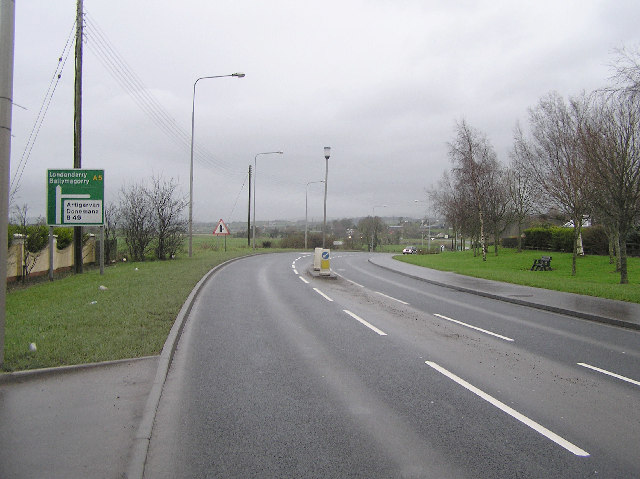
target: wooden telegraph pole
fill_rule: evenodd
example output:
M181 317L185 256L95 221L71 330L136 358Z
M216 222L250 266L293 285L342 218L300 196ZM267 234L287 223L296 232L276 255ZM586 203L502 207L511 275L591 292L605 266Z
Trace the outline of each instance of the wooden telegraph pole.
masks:
M83 0L77 0L76 36L75 51L75 84L74 107L74 168L81 169L81 128L82 98L82 64L83 42ZM81 226L74 226L74 269L75 273L83 273L83 250L82 237L83 235Z

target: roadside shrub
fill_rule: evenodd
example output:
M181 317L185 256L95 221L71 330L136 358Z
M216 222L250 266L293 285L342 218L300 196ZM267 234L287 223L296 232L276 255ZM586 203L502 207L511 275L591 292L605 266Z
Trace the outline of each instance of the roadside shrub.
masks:
M540 249L547 250L551 249L552 235L550 227L534 227L525 230L524 233L525 236L524 241L524 247L528 249Z
M278 243L281 248L300 249L304 248L304 233L296 232L289 232ZM310 249L314 249L318 247L322 247L322 234L315 232L313 233L309 232L307 236L307 247ZM331 245L333 244L334 238L331 234L326 237L326 244Z
M573 228L565 228L554 226L549 227L536 227L530 228L524 231L525 236L524 247L527 249L535 249L568 252L573 252Z
M44 249L47 246L49 234L48 227L44 225L32 226L27 226L27 234L26 247L28 251L33 253L37 253Z
M627 237L627 252L628 256L640 256L640 230L636 229Z
M552 233L551 238L551 248L553 251L568 252L573 252L573 236L574 232L573 228L552 227L550 228Z
M272 246L272 242L270 241L263 241L262 243L262 247L265 248L271 248Z
M57 227L59 228L54 228L54 235L57 235L57 249L61 250L65 248L70 245L73 241L73 229L71 228Z
M516 249L518 246L518 238L514 236L515 237L506 237L501 239L501 241L502 247L507 248Z
M608 255L609 251L609 244L605 229L601 226L592 226L594 227L582 228L582 238L585 254L598 255Z
M304 233L290 233L280 240L280 247L285 248L298 249L304 247Z

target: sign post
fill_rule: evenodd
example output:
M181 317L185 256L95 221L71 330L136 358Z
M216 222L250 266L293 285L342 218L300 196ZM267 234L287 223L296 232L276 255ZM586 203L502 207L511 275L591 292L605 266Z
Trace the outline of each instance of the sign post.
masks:
M227 246L226 239L229 234L230 236L230 232L228 228L222 219L220 219L216 227L213 232L214 237L215 236L224 236L224 243L225 253L227 250Z
M104 170L64 169L58 170L48 169L47 174L47 223L53 230L53 226L104 226ZM103 255L100 259L101 274L103 271ZM102 242L100 251L104 251L104 240ZM50 264L50 276L51 278L53 265ZM79 261L82 262L82 258L79 254ZM78 268L76 263L76 272Z
M104 224L104 170L86 170L82 169L54 170L49 169L47 173L47 224L51 226L98 226Z

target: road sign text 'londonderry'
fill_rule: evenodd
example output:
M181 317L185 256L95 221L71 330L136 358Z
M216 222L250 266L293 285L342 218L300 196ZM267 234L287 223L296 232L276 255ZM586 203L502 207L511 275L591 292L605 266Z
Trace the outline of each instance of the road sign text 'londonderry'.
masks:
M104 170L93 170L71 169L69 170L47 170L47 224L52 226L73 225L102 225L104 221Z

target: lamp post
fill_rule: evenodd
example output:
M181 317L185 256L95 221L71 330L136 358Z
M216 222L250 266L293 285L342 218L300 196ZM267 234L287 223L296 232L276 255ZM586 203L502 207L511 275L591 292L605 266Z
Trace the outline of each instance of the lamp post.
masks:
M428 251L430 254L430 249L431 239L430 230L431 226L436 226L430 224L430 219L426 217L428 229ZM423 230L424 226L424 220L422 220L421 225L422 242L422 246L424 246ZM422 202L423 203L428 203L417 199L413 201L417 204Z
M373 249L374 235L376 232L377 227L375 219L375 209L378 208L385 208L389 206L387 205L377 205L372 207L373 223L373 230L371 236L370 251L373 252Z
M193 214L193 165L194 143L194 132L195 110L195 102L196 86L199 80L207 79L229 77L234 77L241 78L245 77L245 73L232 73L234 74L199 77L193 84L192 109L191 136L190 170L190 182L189 205L189 217L188 221L189 225L189 242L188 251L189 257L192 257Z
M270 152L265 152L257 153L254 158L253 185L253 236L252 245L254 252L256 247L255 243L256 235L256 218L255 214L256 210L256 188L257 166L257 156L261 155L276 154L283 154L283 151L272 151Z
M327 191L328 169L328 160L330 157L331 147L324 147L324 153L326 164L324 186L324 208L323 231L323 237L322 246L324 250L326 241L326 211Z
M308 187L310 184L319 183L324 183L324 179L319 181L315 181L309 182L306 185L305 198L305 234L304 245L305 251L307 248L307 242L308 220Z

